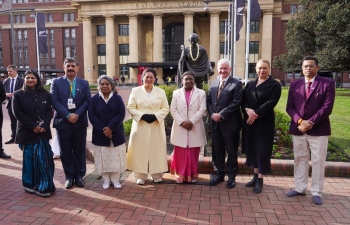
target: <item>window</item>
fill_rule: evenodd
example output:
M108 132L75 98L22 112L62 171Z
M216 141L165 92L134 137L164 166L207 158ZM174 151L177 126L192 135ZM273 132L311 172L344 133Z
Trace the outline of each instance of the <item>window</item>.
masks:
M105 75L107 74L106 68L106 64L99 64L98 67L98 76Z
M287 72L287 76L286 74L287 78L288 79L293 79L293 75L292 72Z
M70 57L70 47L65 47L65 57Z
M27 31L28 30L24 30L23 33L23 40L28 40Z
M26 16L24 15L21 16L21 21L22 23L26 23Z
M300 75L301 77L300 73L297 73L297 71L294 75L295 79L300 79Z
M120 64L120 77L124 76L125 77L130 78L130 71L129 67L124 64Z
M17 31L17 40L20 41L22 40L22 31Z
M249 44L249 54L258 54L259 52L259 42L255 41L251 41Z
M129 24L120 24L119 27L119 35L122 36L129 36Z
M224 47L225 49L225 42L220 42L220 54L224 54L225 52Z
M15 23L20 23L21 21L21 16L20 15L16 15L15 18Z
M48 22L53 22L53 14L48 14Z
M69 13L68 15L68 13L64 13L63 16L63 20L64 22L68 22Z
M250 26L250 32L253 33L259 33L260 31L260 21L258 20L253 20L255 21L251 21Z
M129 55L129 44L119 44L119 55Z
M104 44L98 44L97 46L97 50L98 56L106 56L106 45Z
M75 31L75 29L71 29L71 38L74 39L76 38Z
M225 34L225 21L220 21L220 34Z
M55 58L55 49L56 48L52 47L50 49L50 56L51 58Z
M23 57L23 53L21 48L18 48L18 55L19 59L22 59Z
M76 56L76 48L77 47L73 46L71 48L71 56L75 58Z
M293 4L294 5L290 5L290 14L295 14L297 10L297 6Z
M28 59L28 49L26 46L24 49L24 58Z
M72 22L76 21L74 19L74 13L70 13L69 15L71 23Z
M106 36L106 30L105 25L98 25L96 26L97 30L97 36Z
M64 37L65 39L69 39L70 35L70 30L69 29L65 29L64 32Z
M54 40L54 30L49 30L49 34L50 38L49 36L50 40Z
M248 78L256 78L257 76L255 68L256 64L257 63L249 63L248 72Z

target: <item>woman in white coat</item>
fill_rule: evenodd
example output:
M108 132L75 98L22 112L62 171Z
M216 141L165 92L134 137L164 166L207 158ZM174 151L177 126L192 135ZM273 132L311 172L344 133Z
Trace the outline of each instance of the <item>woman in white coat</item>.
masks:
M174 146L174 151L171 166L171 173L175 175L177 183L188 182L196 182L198 177L198 159L200 151L200 147L206 145L206 136L202 118L206 112L206 96L205 91L194 87L195 81L194 75L189 72L185 72L182 77L182 81L183 87L173 92L173 96L170 108L170 111L174 120L171 135L171 142Z
M128 101L127 109L133 119L127 155L127 169L133 171L136 183L140 185L144 184L149 174L150 174L154 182L162 182L163 171L164 172L168 171L167 160L166 137L164 123L164 119L169 112L169 105L164 90L154 86L156 72L153 68L149 68L144 71L142 77L143 85L139 87L133 88Z

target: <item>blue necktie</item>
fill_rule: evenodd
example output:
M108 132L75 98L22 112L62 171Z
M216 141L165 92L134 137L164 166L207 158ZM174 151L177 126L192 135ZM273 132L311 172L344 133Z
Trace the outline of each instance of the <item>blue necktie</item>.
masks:
M15 79L11 79L10 89L10 93L13 93L14 91L14 83Z

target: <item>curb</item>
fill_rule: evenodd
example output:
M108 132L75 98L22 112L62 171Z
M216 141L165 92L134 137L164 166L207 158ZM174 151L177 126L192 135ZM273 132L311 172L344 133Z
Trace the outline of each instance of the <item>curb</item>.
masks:
M344 162L331 162L327 161L325 169L325 177L350 177L350 163ZM271 167L272 173L269 175L284 176L293 176L294 166L294 160L285 160L271 159ZM211 157L205 157L200 155L198 163L198 172L204 174L209 174L214 172L213 167L211 161ZM253 170L250 168L245 166L245 158L238 158L239 174L253 174ZM87 144L86 157L89 161L94 162L94 154L92 150L90 145ZM170 172L170 167L172 156L168 154L168 167ZM309 176L311 176L311 162L309 162Z

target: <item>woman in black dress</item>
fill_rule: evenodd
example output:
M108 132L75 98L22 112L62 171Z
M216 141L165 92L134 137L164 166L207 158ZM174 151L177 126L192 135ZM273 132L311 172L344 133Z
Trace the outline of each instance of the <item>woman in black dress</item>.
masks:
M257 79L248 83L247 84L244 90L242 104L242 110L244 113L242 132L242 152L247 155L246 166L254 168L254 178L244 186L249 187L254 187L253 192L254 194L261 193L263 186L263 176L266 174L271 173L271 158L274 139L275 127L275 119L274 108L278 102L281 95L281 85L269 75L270 69L270 61L261 58L256 65Z

